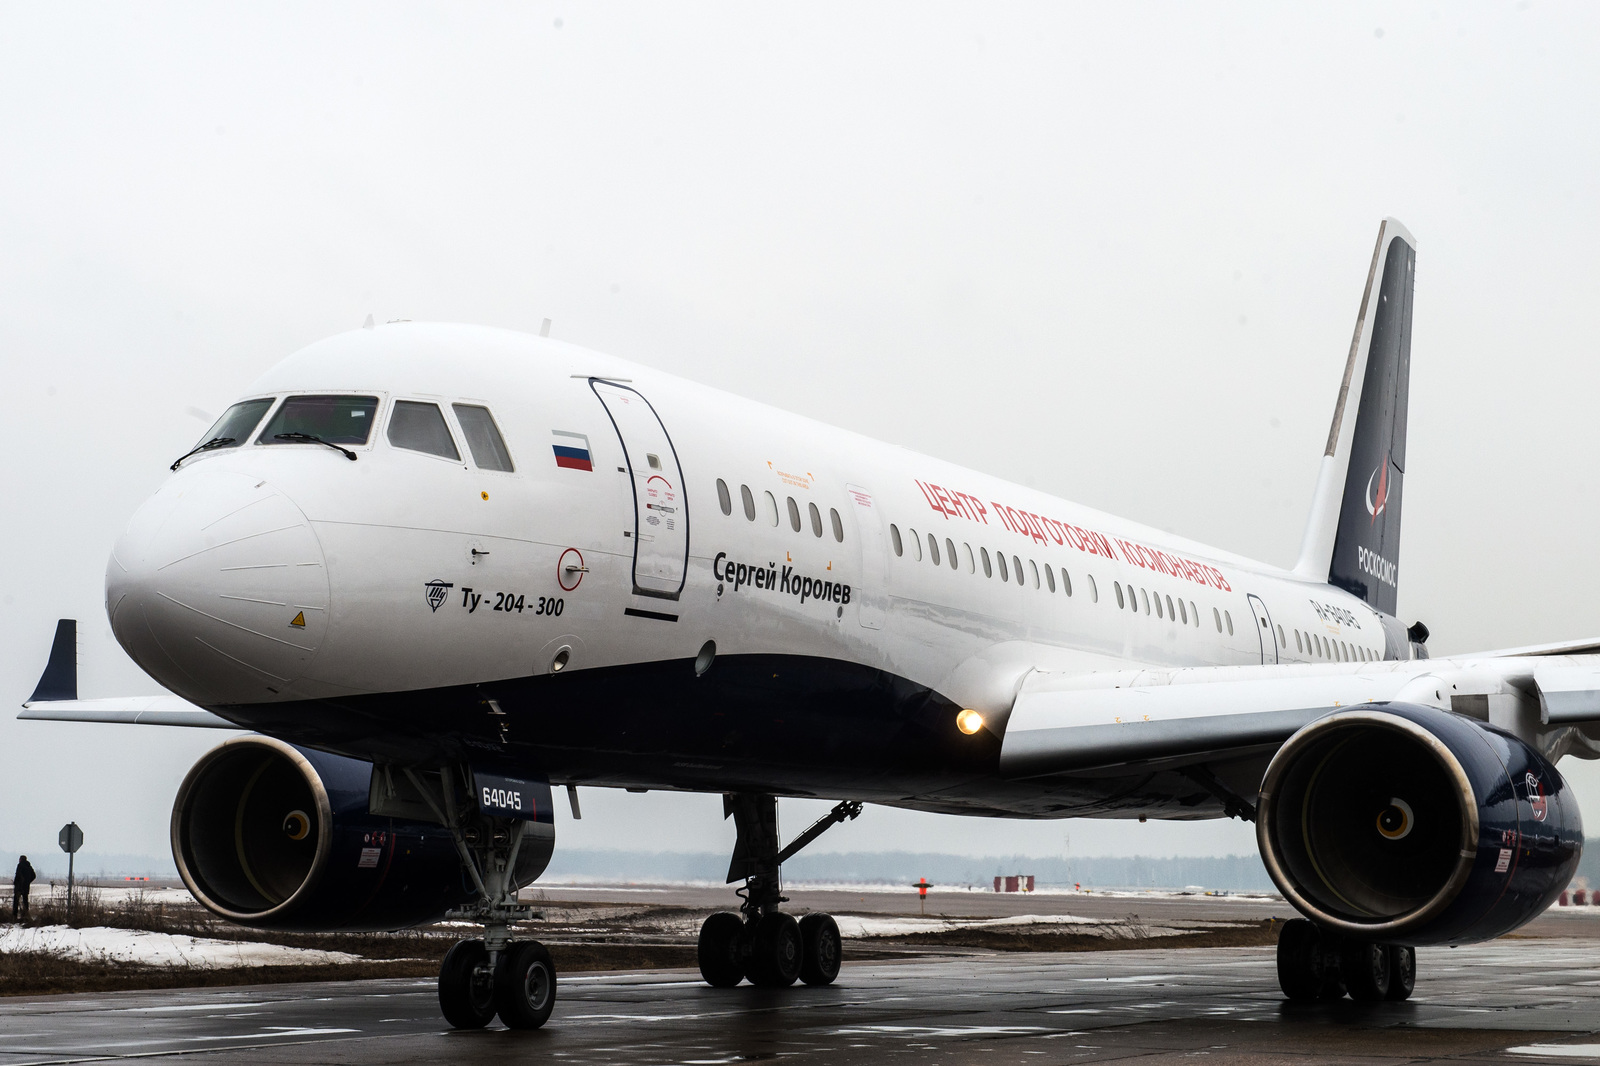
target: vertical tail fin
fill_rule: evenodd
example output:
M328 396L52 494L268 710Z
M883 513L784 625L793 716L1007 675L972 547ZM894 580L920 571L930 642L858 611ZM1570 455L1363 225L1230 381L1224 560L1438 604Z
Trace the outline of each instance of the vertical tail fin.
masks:
M1324 581L1354 594L1385 614L1394 615L1396 607L1402 492L1404 476L1412 309L1416 247L1414 237L1392 217L1382 222L1319 475L1296 572L1305 578Z

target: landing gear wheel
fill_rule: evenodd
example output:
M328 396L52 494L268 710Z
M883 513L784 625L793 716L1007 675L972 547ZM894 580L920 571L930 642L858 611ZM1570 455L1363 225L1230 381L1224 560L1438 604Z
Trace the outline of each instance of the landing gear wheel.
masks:
M494 975L489 964L489 955L482 940L463 940L456 943L447 953L441 966L438 985L440 1007L447 1021L454 1027L460 1029L482 1028L492 1020L496 1013Z
M1392 1001L1403 1001L1409 998L1414 988L1416 973L1416 962L1415 949L1409 946L1397 945L1390 945L1387 949L1389 957L1390 980L1385 999Z
M1276 955L1278 976L1281 990L1289 1000L1299 1002L1312 1001L1321 998L1323 982L1319 960L1321 936L1318 930L1309 920L1296 918L1286 922L1280 932Z
M740 951L740 942L744 926L743 920L738 914L730 912L718 912L710 915L702 925L698 942L698 963L703 979L712 987L729 988L737 986L745 977L745 968Z
M1351 998L1359 1002L1380 1002L1387 998L1391 983L1391 956L1389 946L1364 942L1352 941L1344 945L1341 963L1342 977Z
M501 1020L511 1029L538 1029L549 1019L556 997L556 973L548 950L538 941L513 941L502 953L494 977L494 1003Z
M792 916L778 911L770 911L759 918L753 930L748 965L748 975L752 983L762 988L782 988L793 984L800 975L803 953L798 924Z
M802 949L802 962L799 973L800 979L808 985L818 986L832 984L839 972L842 958L842 942L836 922L827 913L811 913L798 921L798 931Z

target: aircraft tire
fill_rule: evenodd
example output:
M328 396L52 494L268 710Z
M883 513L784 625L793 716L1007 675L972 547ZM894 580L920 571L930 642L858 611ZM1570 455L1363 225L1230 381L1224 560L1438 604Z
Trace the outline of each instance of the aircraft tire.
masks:
M1390 981L1385 999L1396 1002L1407 1000L1413 992L1416 975L1416 956L1414 947L1400 945L1390 945L1387 949L1390 955Z
M1287 921L1280 932L1276 955L1278 976L1281 990L1289 1000L1299 1002L1313 1001L1322 998L1324 982L1320 966L1321 934L1314 924L1305 919L1298 918Z
M494 1003L500 1018L509 1028L529 1030L541 1027L548 1020L556 1000L557 980L555 969L548 950L539 941L513 941L501 955L494 977Z
M799 978L803 959L803 950L798 924L793 916L772 910L760 917L753 930L749 958L748 975L752 983L762 988L782 988L793 984Z
M711 987L730 988L737 986L745 976L745 966L741 954L741 941L744 934L744 924L740 915L732 912L717 912L710 915L703 924L698 938L697 953L699 967L703 978Z
M1389 946L1351 940L1344 945L1341 960L1342 977L1351 998L1359 1002L1381 1002L1387 998L1391 983L1391 954Z
M830 914L822 913L811 913L799 919L798 930L802 948L802 962L799 975L801 981L810 986L823 986L833 983L839 972L842 959L842 943L837 924Z
M483 940L460 940L448 951L442 963L438 983L440 1008L447 1021L454 1027L460 1029L482 1028L494 1018L496 1012L494 976L489 966L489 957Z

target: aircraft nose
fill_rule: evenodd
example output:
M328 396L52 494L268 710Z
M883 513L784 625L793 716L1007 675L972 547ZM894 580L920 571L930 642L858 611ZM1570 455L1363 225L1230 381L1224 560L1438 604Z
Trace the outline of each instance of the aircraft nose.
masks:
M329 588L323 552L302 511L291 499L259 477L228 471L207 471L202 467L174 476L137 511L112 550L106 569L107 614L118 642L147 673L182 697L207 706L288 699L288 689L310 666L328 625Z

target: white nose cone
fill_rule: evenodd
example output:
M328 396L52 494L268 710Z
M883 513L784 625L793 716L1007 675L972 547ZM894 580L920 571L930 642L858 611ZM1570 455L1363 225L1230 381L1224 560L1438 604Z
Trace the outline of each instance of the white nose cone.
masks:
M178 474L137 511L113 549L106 571L107 612L115 636L131 657L157 681L188 700L204 705L264 702L293 698L288 688L308 670L328 625L329 587L321 546L298 506L259 477L227 471L206 471L203 467Z

